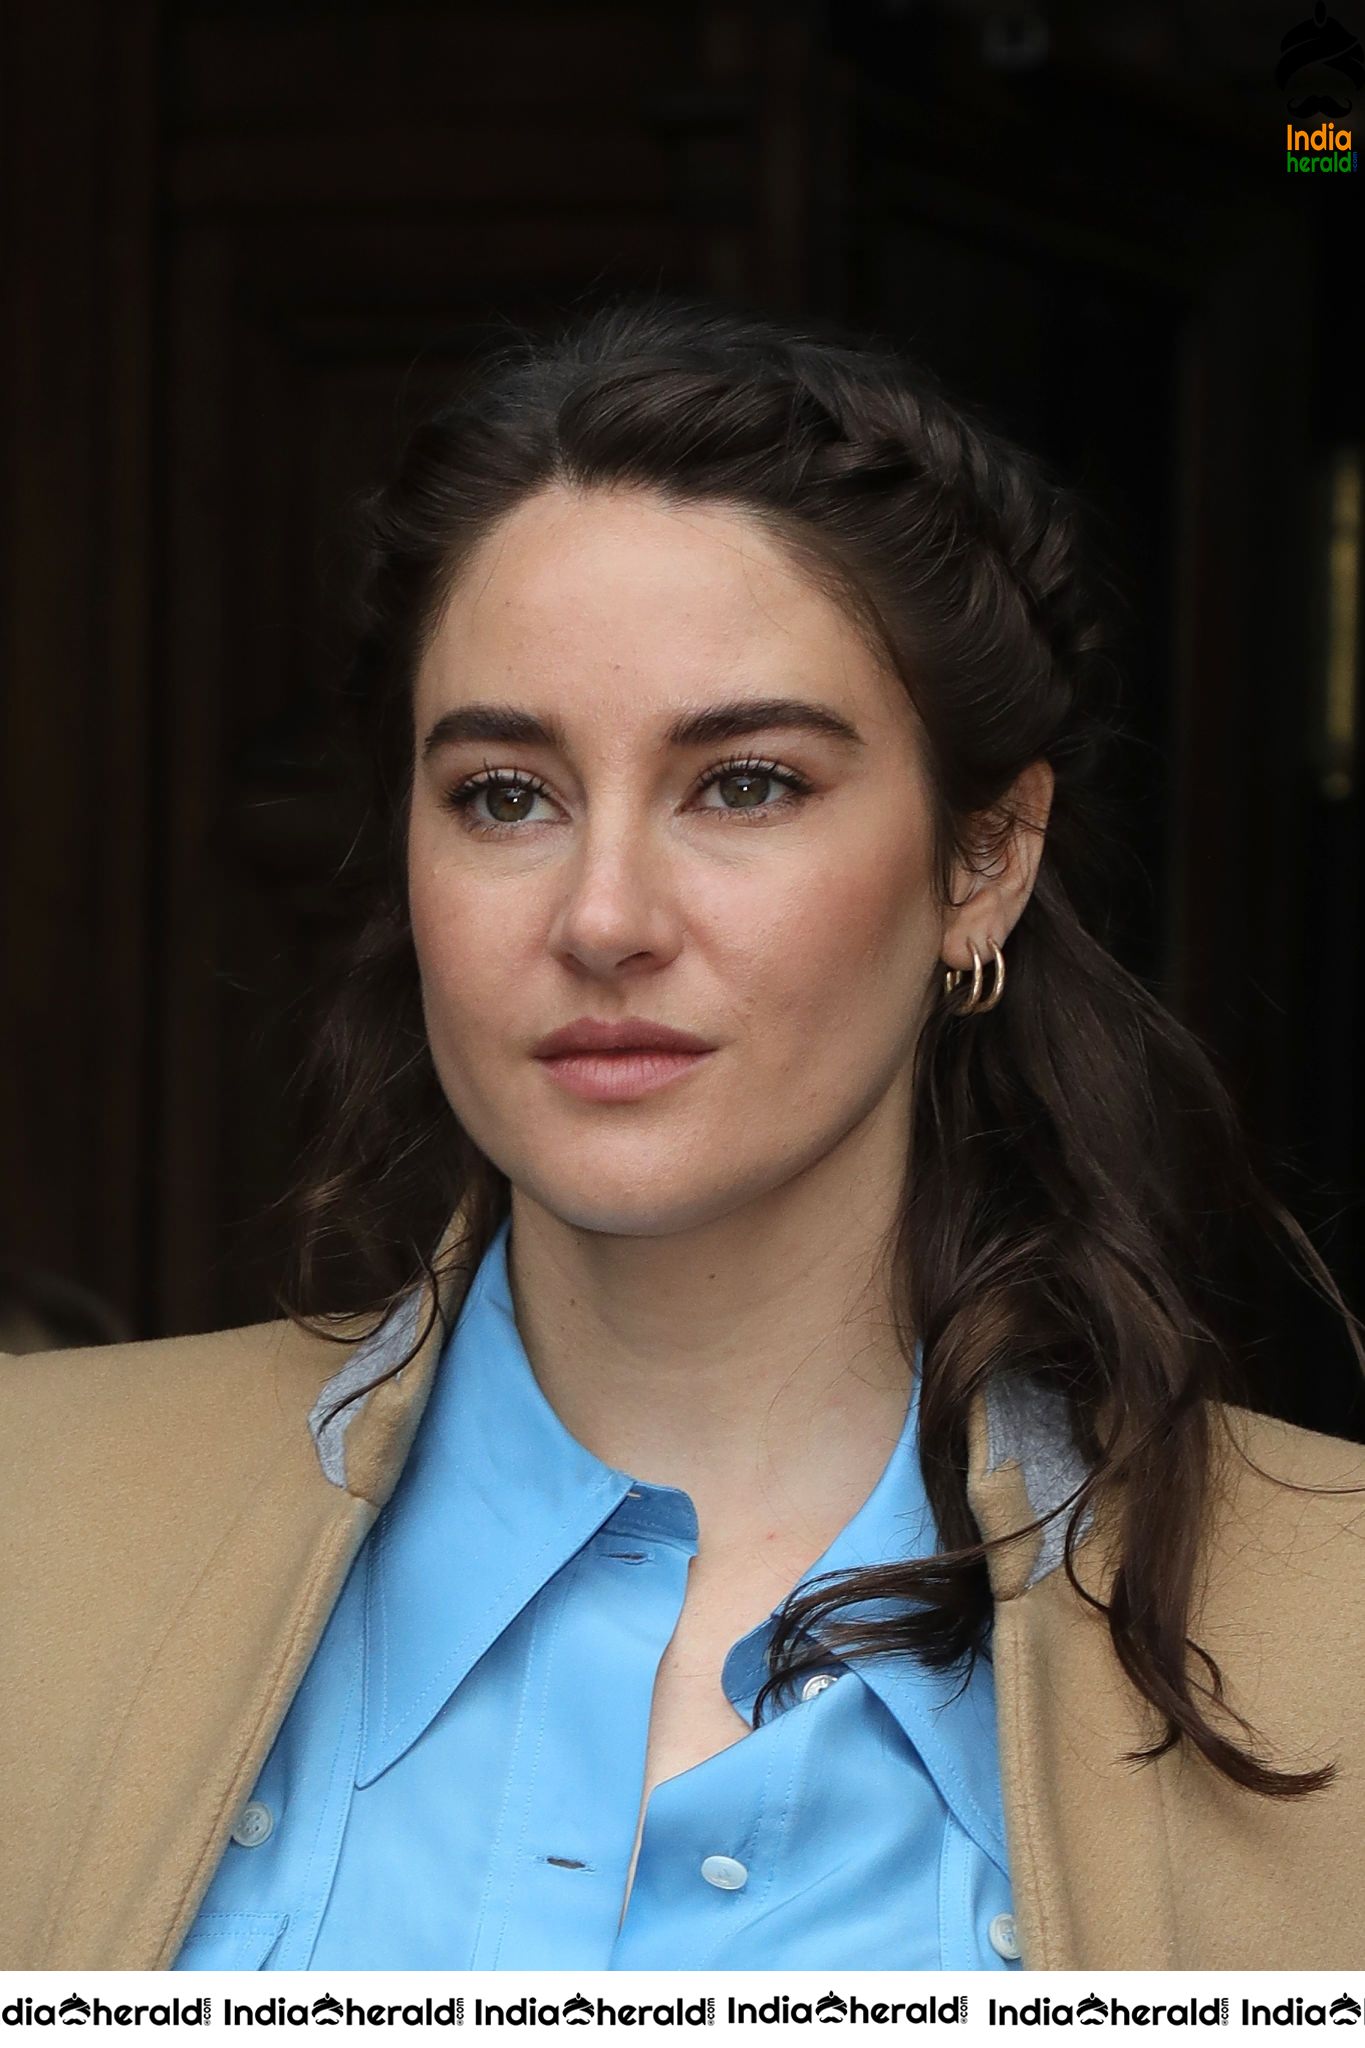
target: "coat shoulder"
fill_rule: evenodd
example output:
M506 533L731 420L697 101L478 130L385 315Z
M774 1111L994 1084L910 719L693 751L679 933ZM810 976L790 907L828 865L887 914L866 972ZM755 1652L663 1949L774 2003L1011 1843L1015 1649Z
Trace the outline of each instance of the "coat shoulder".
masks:
M1365 1446L1228 1404L1217 1404L1215 1411L1215 1479L1206 1541L1209 1585L1215 1603L1243 1604L1281 1620L1289 1634L1319 1620L1324 1631L1341 1641L1348 1615L1365 1624Z
M302 1428L321 1387L341 1368L364 1329L338 1324L338 1336L322 1335L282 1318L194 1334L24 1354L0 1354L0 1437L9 1493L15 1487L26 1493L49 1478L66 1493L99 1487L115 1472L127 1476L157 1466L164 1486L177 1457L185 1470L242 1476L280 1439Z
M1269 1497L1295 1489L1307 1489L1322 1505L1329 1521L1337 1513L1346 1525L1365 1515L1365 1445L1310 1429L1230 1403L1214 1403L1215 1434L1222 1438L1223 1456L1219 1464L1226 1484Z
M0 1605L9 1639L29 1644L35 1700L61 1682L88 1684L92 1699L114 1696L128 1664L152 1653L167 1616L181 1611L204 1575L245 1548L248 1531L270 1521L281 1559L291 1558L349 1499L324 1475L308 1420L319 1390L348 1360L345 1345L281 1320L190 1335L0 1357L0 1540L11 1563Z

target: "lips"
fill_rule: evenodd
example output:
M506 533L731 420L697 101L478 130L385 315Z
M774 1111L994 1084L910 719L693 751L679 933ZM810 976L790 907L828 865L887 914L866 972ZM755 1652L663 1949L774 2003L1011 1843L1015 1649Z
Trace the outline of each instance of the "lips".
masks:
M611 1020L581 1018L548 1034L535 1047L535 1056L544 1060L587 1054L604 1054L652 1051L699 1053L714 1049L707 1041L669 1026L642 1018Z

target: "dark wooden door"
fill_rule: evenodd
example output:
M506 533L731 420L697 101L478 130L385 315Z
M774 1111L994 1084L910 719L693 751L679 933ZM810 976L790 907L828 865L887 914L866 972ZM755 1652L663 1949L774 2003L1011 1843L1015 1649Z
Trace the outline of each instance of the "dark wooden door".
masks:
M1293 1151L1346 1216L1332 1248L1358 1291L1360 1089L1358 639L1343 658L1341 594L1361 560L1348 529L1361 440L1355 192L1286 185L1270 69L1283 24L1266 8L1219 27L1214 10L1045 8L1038 16L971 7L764 0L670 6L253 5L251 0L75 0L12 9L0 31L10 95L4 145L6 438L3 451L4 869L11 1058L3 1064L3 1249L16 1261L83 1280L141 1333L173 1332L267 1315L279 1246L257 1224L288 1170L301 999L329 937L330 878L351 825L322 706L338 660L338 526L350 495L386 468L407 419L501 319L536 320L611 282L705 288L837 315L901 339L1083 490L1126 605L1127 822L1115 940L1213 1046L1268 1145ZM1340 1421L1354 1396L1342 1373L1313 1370L1314 1414Z

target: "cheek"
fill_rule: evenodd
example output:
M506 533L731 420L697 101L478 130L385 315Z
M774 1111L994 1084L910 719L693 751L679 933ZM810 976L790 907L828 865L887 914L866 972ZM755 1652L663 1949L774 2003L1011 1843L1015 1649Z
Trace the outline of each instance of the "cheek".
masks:
M515 941L504 910L465 877L457 883L436 864L414 859L408 868L409 911L429 1030L434 1041L462 1039L481 1017L492 1020L499 1014L499 991L517 984L516 964L509 950L509 940Z
M832 1031L863 1037L910 1028L937 956L939 934L927 854L901 841L851 850L848 860L825 862L764 921L752 928L750 985L755 1005L762 1002L781 1022L782 1035L812 1044L810 1033L818 1028L822 1043Z

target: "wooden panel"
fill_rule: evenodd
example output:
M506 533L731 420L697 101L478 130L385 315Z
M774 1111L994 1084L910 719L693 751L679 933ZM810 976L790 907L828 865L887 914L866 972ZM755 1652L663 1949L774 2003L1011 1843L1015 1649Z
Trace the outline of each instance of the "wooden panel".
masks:
M129 0L117 10L73 1L64 9L12 9L3 28L8 111L2 146L4 441L0 480L4 732L0 752L0 911L4 924L9 1034L0 1073L0 1128L4 1133L3 1252L17 1262L94 1288L131 1330L148 1314L149 956L146 891L148 770L156 742L149 655L153 137L155 18L150 0Z
M620 124L638 117L640 93L661 79L686 75L698 56L691 10L579 3L570 5L458 6L319 10L310 17L291 18L284 9L180 10L174 49L173 89L176 119L188 129L307 130L323 125L370 134L379 126L444 125L454 111L502 109L519 119L570 107L607 113Z

